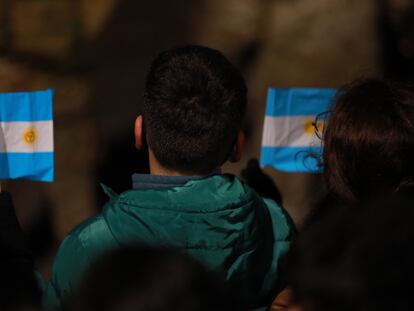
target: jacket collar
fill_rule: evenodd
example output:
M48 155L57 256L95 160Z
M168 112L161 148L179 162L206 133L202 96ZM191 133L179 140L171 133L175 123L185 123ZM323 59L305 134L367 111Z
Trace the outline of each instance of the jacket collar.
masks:
M204 178L204 176L167 176L144 174L133 174L132 177L133 189L137 190L158 189L167 189L183 185L189 181Z

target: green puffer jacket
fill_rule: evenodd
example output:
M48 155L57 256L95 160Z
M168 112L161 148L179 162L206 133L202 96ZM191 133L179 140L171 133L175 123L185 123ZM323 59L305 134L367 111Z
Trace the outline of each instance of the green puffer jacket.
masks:
M271 303L271 298L282 286L278 278L278 270L281 258L288 250L294 231L289 216L273 201L262 199L255 191L232 175L216 175L202 179L188 181L182 186L160 190L131 190L118 195L113 194L101 214L84 222L74 229L63 241L58 251L53 267L51 281L43 288L46 306L57 306L69 296L81 274L99 254L111 248L138 242L154 245L162 245L180 248L207 265L211 269L225 274L228 281L235 285L247 302L256 308L266 306Z

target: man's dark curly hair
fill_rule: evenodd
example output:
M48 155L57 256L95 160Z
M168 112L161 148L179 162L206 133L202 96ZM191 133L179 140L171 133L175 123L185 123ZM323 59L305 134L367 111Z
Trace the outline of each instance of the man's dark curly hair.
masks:
M147 77L144 96L144 127L148 144L157 160L166 168L190 174L204 174L210 172L224 163L227 159L237 138L246 106L246 96L247 90L244 79L236 67L229 62L219 51L199 46L182 46L163 52L153 61Z

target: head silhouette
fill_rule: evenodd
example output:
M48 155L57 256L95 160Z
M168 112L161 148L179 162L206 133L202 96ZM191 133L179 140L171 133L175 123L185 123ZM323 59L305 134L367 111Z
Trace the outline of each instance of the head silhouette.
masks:
M108 253L96 261L87 272L80 284L78 292L74 297L71 310L82 311L163 311L172 310L195 311L206 311L235 310L239 308L235 305L230 293L223 280L207 271L201 264L184 254L176 250L143 246L132 246L122 249L118 249Z
M342 205L334 204L322 215L306 227L294 244L287 260L287 278L292 288L294 299L302 311L341 311L350 310L361 311L412 310L414 306L412 297L411 284L414 277L414 253L412 249L412 242L414 238L414 227L412 223L414 216L414 202L411 198L394 195L390 197L383 197L363 202Z

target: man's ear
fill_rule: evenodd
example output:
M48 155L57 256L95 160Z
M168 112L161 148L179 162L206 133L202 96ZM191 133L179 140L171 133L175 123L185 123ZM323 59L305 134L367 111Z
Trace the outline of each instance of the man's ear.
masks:
M236 141L234 145L231 153L229 159L230 162L236 162L240 161L242 154L244 150L245 141L245 137L243 131L240 130L237 137Z
M138 150L141 150L143 146L143 139L145 139L145 137L143 137L143 119L142 115L140 115L136 118L135 123L134 129L135 139L135 145Z

